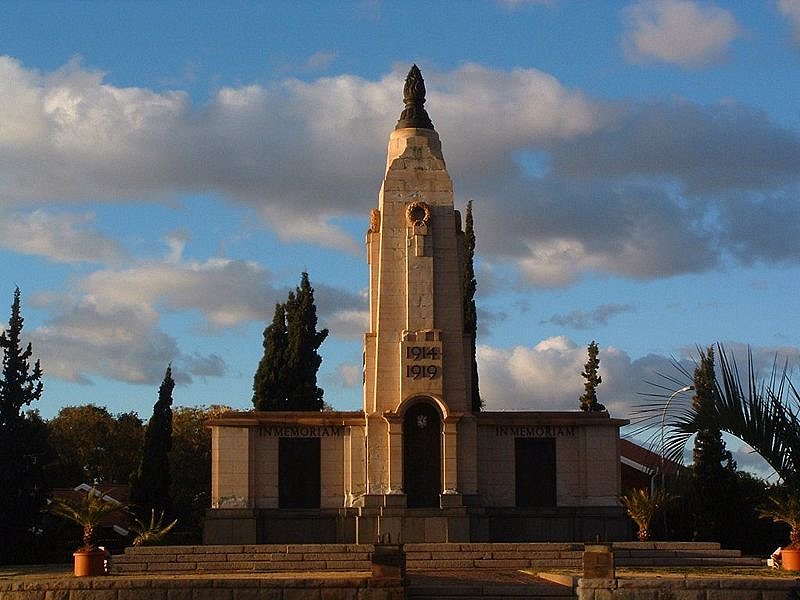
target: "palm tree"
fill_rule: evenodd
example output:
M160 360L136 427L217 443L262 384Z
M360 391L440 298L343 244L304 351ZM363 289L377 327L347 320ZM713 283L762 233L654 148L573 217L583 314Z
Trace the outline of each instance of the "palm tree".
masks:
M90 551L96 549L95 542L95 531L107 515L123 510L123 505L95 488L91 488L80 502L68 499L54 498L49 509L51 513L72 521L82 526L83 531L81 551Z
M723 346L718 344L718 371L714 381L714 401L711 410L698 411L693 404L672 403L673 410L665 422L665 428L669 432L664 450L667 457L680 462L689 439L700 430L715 428L733 435L753 448L775 471L787 486L796 490L800 487L798 472L800 465L800 393L791 380L788 365L781 367L775 362L768 378L759 378L753 363L752 353L748 350L746 372L743 378L734 357L729 358ZM656 402L651 401L639 411L638 420L641 430L654 427L662 417L663 397ZM683 374L689 375L687 370L678 365ZM674 383L680 380L667 378ZM651 394L655 399L660 394Z
M638 527L638 531L637 536L640 542L644 542L648 540L650 536L650 524L657 512L675 498L662 489L658 489L651 494L645 489L633 489L626 495L620 497L620 500L626 509L628 514Z

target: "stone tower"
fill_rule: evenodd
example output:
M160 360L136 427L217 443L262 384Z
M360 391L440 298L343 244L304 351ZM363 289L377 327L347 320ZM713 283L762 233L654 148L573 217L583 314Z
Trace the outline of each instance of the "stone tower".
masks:
M425 109L425 87L419 68L412 66L403 89L405 107L389 140L386 168L377 208L372 210L366 241L370 275L370 328L365 337L365 360L364 411L367 418L367 495L386 506L431 507L460 505L463 492L474 493L476 478L474 420L471 410L470 336L464 333L462 304L463 238L460 213L454 209L452 182L445 165L440 139Z
M372 210L366 241L369 266L370 320L364 343L364 411L340 412L230 412L212 420L212 504L204 525L204 541L211 544L303 543L307 542L372 543L385 533L398 542L517 541L582 541L588 539L626 539L628 525L623 509L617 505L620 488L619 428L628 422L599 412L565 411L472 411L471 334L463 332L463 270L464 236L439 138L425 109L425 86L418 68L413 66L404 85L404 110L389 140L387 162L377 208ZM532 394L531 405L547 400Z

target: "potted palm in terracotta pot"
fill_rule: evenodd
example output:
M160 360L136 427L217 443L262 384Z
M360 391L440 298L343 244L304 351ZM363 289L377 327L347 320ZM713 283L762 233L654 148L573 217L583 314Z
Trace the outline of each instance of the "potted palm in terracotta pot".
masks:
M793 490L787 494L770 498L768 505L759 509L759 513L762 518L769 518L778 523L786 523L790 529L789 535L790 541L789 545L781 548L781 564L783 569L794 571L800 571L800 492Z
M74 576L89 576L105 574L105 551L97 547L95 538L96 530L107 515L123 510L123 505L95 488L91 488L80 501L62 498L53 499L49 511L56 515L75 522L83 528L82 540L84 544L73 553L74 561Z

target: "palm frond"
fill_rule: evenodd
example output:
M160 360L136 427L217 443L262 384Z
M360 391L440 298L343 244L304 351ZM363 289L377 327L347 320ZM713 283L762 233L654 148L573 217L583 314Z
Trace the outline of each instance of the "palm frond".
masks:
M122 504L93 487L88 490L85 497L78 501L61 498L54 498L48 510L55 515L72 521L83 527L83 536L84 548L93 547L95 530L108 515L120 511L124 508Z
M722 344L717 344L718 366L715 378L714 405L710 413L701 415L689 398L675 398L667 411L665 407L669 386L650 383L659 391L646 395L648 401L634 413L635 432L646 433L650 445L660 447L661 424L663 419L664 443L664 455L671 460L681 462L690 438L700 430L713 428L729 433L752 447L776 472L785 481L798 481L797 470L800 465L800 391L791 380L788 363L780 365L776 356L769 374L765 379L760 377L754 365L752 351L748 348L746 370L742 374L734 356L728 354ZM676 385L691 380L691 375L678 361L673 361L680 376L664 377L665 381Z

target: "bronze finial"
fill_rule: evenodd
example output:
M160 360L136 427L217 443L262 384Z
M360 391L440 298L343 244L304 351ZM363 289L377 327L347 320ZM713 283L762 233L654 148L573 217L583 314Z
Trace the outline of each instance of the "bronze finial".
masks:
M423 78L419 69L415 63L411 68L407 76L404 87L404 102L405 106L397 123L396 129L407 128L412 128L435 129L424 107L426 90Z

